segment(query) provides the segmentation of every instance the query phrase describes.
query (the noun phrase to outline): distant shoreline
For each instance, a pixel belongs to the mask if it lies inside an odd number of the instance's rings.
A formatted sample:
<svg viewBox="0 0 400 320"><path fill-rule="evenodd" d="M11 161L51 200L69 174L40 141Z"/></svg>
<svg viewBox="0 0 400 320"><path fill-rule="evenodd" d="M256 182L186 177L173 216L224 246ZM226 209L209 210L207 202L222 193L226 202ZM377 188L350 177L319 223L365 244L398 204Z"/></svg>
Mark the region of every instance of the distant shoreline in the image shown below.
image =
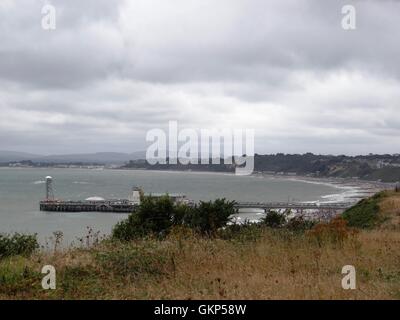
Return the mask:
<svg viewBox="0 0 400 320"><path fill-rule="evenodd" d="M390 183L375 181L370 181L352 178L320 177L313 177L301 175L291 175L275 174L260 172L255 172L248 176L282 180L324 185L338 189L338 193L322 195L325 200L320 202L356 202L364 198L372 195L380 191L394 188L395 183ZM63 170L82 170L101 171L105 170L120 171L145 171L159 173L163 172L167 173L184 174L216 175L235 176L235 173L230 172L210 171L176 170L170 170L129 168L81 168L77 167L72 168L44 167L0 167L0 169L9 170L17 169L21 170L28 169L33 169L50 170L54 169Z"/></svg>
<svg viewBox="0 0 400 320"><path fill-rule="evenodd" d="M296 175L274 174L263 172L253 172L250 176L256 177L275 178L283 180L290 180L316 184L323 184L335 187L336 188L355 187L362 188L366 190L374 190L369 193L375 192L374 193L384 190L394 188L395 183L369 180L365 180L354 178L326 177L314 177L303 175ZM105 168L105 170L118 170L123 171L127 170L138 171L163 172L176 173L205 174L234 175L236 174L232 172L211 171L179 170L165 170L157 169L135 168Z"/></svg>
<svg viewBox="0 0 400 320"><path fill-rule="evenodd" d="M394 184L381 182L360 180L360 179L321 177L313 177L296 175L295 176L274 175L259 173L255 176L260 175L264 177L277 178L283 180L305 182L303 183L321 184L342 190L337 194L331 194L322 196L332 202L356 202L364 198L371 196L376 193L385 190L394 188Z"/></svg>
<svg viewBox="0 0 400 320"><path fill-rule="evenodd" d="M275 174L267 172L254 172L248 176L277 178L287 180L302 181L312 183L326 183L332 185L342 184L359 186L361 185L382 190L395 187L396 183L392 182L385 182L374 180L365 180L357 178L327 177L316 177L304 175ZM234 172L215 171L204 170L178 170L164 169L166 170L158 169L136 168L127 168L121 167L111 168L104 166L89 168L91 167L59 167L55 166L41 167L32 166L34 167L18 167L0 166L0 170L19 169L23 170L26 169L36 169L47 170L52 169L75 170L85 170L100 171L104 170L121 171L139 171L160 172L179 173L202 174L234 175Z"/></svg>

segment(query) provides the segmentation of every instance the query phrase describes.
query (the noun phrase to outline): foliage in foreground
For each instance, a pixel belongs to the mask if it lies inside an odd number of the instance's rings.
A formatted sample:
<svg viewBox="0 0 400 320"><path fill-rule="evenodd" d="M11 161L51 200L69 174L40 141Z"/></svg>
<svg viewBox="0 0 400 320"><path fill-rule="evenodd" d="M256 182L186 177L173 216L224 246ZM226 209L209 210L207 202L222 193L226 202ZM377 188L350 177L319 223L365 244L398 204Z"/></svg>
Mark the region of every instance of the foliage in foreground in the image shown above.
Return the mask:
<svg viewBox="0 0 400 320"><path fill-rule="evenodd" d="M0 235L0 259L11 256L16 255L28 255L32 254L35 250L39 248L39 244L38 243L36 234L32 235L25 235L17 233L11 235Z"/></svg>
<svg viewBox="0 0 400 320"><path fill-rule="evenodd" d="M163 239L149 237L129 242L105 241L89 249L73 249L47 253L43 252L29 258L13 257L0 261L0 299L231 299L400 299L400 275L397 262L400 257L400 233L393 230L363 230L351 237L351 231L339 217L336 222L320 225L305 233L293 232L285 228L271 228L261 224L248 224L243 227L232 226L232 237L227 238L202 236L186 226L173 227ZM42 290L40 269L47 264L54 265L57 271L57 290ZM343 276L341 272L343 265L355 264L357 272L357 290L343 290L341 283Z"/></svg>
<svg viewBox="0 0 400 320"><path fill-rule="evenodd" d="M181 204L175 204L167 195L161 198L145 197L142 202L137 212L131 214L127 219L120 222L113 228L112 238L123 241L138 239L152 235L162 238L169 234L172 228L179 226L184 226L200 234L214 237L219 236L225 237L233 232L248 230L256 230L258 226L254 227L251 223L239 224L230 224L232 216L236 213L234 207L234 202L230 202L223 199L207 202L200 202L200 204L192 206ZM310 229L314 226L315 222L305 219L301 216L290 219L286 219L289 212L282 214L275 211L269 211L266 216L260 223L271 228L285 228L291 231L296 231L303 232Z"/></svg>
<svg viewBox="0 0 400 320"><path fill-rule="evenodd" d="M303 232L312 228L316 223L315 221L305 219L302 215L296 216L292 218L286 218L290 214L290 210L284 213L280 213L272 210L269 210L266 215L261 221L261 223L269 227L274 228L285 228L288 230L298 232Z"/></svg>
<svg viewBox="0 0 400 320"><path fill-rule="evenodd" d="M105 240L85 249L55 250L51 252L41 252L30 257L8 257L0 260L0 299L400 299L400 274L397 263L400 258L400 232L396 229L357 230L348 226L347 220L338 217L329 222L317 224L309 228L308 222L301 218L286 221L281 227L271 227L264 223L229 224L218 229L212 237L193 228L188 223L190 215L183 206L180 215L173 209L167 216L170 222L165 224L145 224L145 229L162 230L169 228L162 238L153 232L133 241ZM47 264L54 265L57 271L57 290L42 290L40 269ZM342 290L342 266L355 265L357 272L357 290ZM146 207L151 209L170 208L168 202L158 203L148 203ZM380 203L381 209L390 210L398 203L388 197L385 206Z"/></svg>

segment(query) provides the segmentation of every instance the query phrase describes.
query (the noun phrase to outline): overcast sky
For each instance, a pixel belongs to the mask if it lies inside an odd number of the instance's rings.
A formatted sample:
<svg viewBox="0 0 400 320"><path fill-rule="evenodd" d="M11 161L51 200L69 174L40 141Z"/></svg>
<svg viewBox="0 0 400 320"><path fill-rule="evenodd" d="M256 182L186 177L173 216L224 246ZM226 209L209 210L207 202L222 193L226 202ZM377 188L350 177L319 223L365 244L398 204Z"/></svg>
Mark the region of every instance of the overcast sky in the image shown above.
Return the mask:
<svg viewBox="0 0 400 320"><path fill-rule="evenodd" d="M400 153L400 1L378 0L349 1L293 0L140 0L118 1L102 0L0 0L0 149L50 154L60 153L109 151L132 152L146 149L145 134L151 128L165 128L170 120L176 120L181 128L255 128L256 138L255 150L260 153L300 153L307 152L341 154ZM341 24L342 16L341 9L344 4L353 4L357 10L356 30L344 30ZM56 30L42 30L42 6L47 3L54 5L57 11Z"/></svg>

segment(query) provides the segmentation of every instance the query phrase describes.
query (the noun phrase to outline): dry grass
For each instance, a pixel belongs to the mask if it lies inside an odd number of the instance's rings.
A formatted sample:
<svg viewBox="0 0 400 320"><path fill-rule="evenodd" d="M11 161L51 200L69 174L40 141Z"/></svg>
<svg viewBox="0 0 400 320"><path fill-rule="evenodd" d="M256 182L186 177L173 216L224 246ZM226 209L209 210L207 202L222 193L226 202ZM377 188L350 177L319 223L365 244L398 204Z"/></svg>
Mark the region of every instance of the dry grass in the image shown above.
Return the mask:
<svg viewBox="0 0 400 320"><path fill-rule="evenodd" d="M381 227L385 229L388 228L400 230L400 192L388 192L387 194L388 196L384 198L380 204L380 212L384 218L388 219Z"/></svg>
<svg viewBox="0 0 400 320"><path fill-rule="evenodd" d="M400 233L392 230L383 231L366 231L346 240L341 244L327 242L320 246L305 235L291 235L266 229L256 241L244 242L205 239L200 237L176 234L165 241L148 240L127 245L107 243L90 250L75 250L49 255L39 255L28 259L20 258L10 261L10 265L23 265L32 271L28 287L12 286L6 291L0 288L0 298L50 298L85 299L89 298L102 299L400 299ZM53 264L57 270L57 289L53 291L43 291L40 286L40 268L46 264ZM357 273L357 290L343 290L341 286L342 275L341 270L343 265L355 265ZM5 261L3 261L0 268L4 269ZM136 255L138 249L141 255Z"/></svg>
<svg viewBox="0 0 400 320"><path fill-rule="evenodd" d="M29 258L13 257L0 261L0 299L400 299L400 234L398 226L400 205L400 194L390 193L380 204L380 213L388 219L379 229L354 232L346 228L340 220L317 227L311 232L299 234L287 231L262 228L247 230L245 237L236 237L226 240L200 237L185 229L177 229L165 240L148 239L124 244L106 241L88 249L73 249L51 253L39 253ZM54 265L57 271L57 289L44 291L41 287L41 268L47 264ZM357 277L357 290L344 290L341 286L342 277L341 270L344 265L355 265Z"/></svg>

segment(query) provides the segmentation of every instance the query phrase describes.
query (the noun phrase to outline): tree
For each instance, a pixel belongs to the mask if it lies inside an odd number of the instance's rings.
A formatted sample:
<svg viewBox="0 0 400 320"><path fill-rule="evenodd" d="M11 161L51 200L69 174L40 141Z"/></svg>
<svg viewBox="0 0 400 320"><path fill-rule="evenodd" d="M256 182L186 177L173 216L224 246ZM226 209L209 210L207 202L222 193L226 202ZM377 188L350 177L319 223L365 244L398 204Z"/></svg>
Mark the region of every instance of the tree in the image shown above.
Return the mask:
<svg viewBox="0 0 400 320"><path fill-rule="evenodd" d="M286 221L285 216L275 211L269 210L267 214L263 219L262 222L266 225L272 228L275 228L282 227Z"/></svg>
<svg viewBox="0 0 400 320"><path fill-rule="evenodd" d="M113 237L122 240L131 240L135 238L144 236L153 233L160 235L167 232L176 220L174 219L176 207L172 200L167 195L160 198L148 197L144 197L137 211L129 215L128 219L120 222L113 228Z"/></svg>
<svg viewBox="0 0 400 320"><path fill-rule="evenodd" d="M219 228L226 226L229 221L231 216L235 213L234 201L230 202L225 199L218 199L213 202L212 201L206 202L202 202L191 210L190 215L187 220L190 227L198 231L203 234L214 235Z"/></svg>

